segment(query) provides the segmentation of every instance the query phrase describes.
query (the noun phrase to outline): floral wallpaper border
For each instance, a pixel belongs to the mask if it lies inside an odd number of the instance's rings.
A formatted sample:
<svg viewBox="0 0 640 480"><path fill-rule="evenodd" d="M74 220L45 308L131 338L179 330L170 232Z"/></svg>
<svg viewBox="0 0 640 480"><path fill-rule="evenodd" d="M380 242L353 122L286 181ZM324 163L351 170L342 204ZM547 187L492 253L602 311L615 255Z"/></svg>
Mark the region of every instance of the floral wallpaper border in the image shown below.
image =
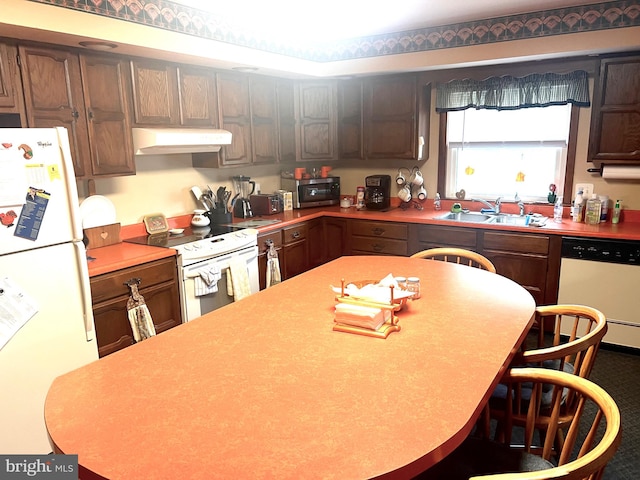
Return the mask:
<svg viewBox="0 0 640 480"><path fill-rule="evenodd" d="M456 47L478 45L591 31L640 26L640 0L620 0L567 8L562 8L454 24L318 44L312 48L304 48L272 42L254 37L252 33L232 25L211 13L181 5L168 0L29 0L35 2L76 10L170 31L312 61L325 62L437 50Z"/></svg>

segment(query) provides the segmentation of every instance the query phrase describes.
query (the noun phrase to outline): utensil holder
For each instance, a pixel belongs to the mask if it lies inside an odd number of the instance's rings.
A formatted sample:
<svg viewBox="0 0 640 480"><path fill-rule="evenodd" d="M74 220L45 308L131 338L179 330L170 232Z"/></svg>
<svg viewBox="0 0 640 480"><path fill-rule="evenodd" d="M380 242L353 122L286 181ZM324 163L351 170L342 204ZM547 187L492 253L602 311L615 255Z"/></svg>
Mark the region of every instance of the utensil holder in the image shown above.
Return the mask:
<svg viewBox="0 0 640 480"><path fill-rule="evenodd" d="M212 224L218 224L216 225L225 224L231 224L233 221L232 212L226 212L221 209L215 209L208 212L207 215L210 219Z"/></svg>

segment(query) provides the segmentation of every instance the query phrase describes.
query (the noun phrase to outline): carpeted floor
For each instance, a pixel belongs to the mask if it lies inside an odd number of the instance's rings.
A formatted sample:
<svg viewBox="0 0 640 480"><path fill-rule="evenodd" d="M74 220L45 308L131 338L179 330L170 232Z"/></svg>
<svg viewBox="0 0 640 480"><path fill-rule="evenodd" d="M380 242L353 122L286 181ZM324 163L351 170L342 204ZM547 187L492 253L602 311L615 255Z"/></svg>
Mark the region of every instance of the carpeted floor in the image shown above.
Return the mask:
<svg viewBox="0 0 640 480"><path fill-rule="evenodd" d="M600 348L590 379L604 388L614 399L618 405L621 412L622 428L623 432L621 445L613 459L609 463L604 472L603 480L636 480L640 478L640 417L640 352L627 353L611 349L606 344Z"/></svg>

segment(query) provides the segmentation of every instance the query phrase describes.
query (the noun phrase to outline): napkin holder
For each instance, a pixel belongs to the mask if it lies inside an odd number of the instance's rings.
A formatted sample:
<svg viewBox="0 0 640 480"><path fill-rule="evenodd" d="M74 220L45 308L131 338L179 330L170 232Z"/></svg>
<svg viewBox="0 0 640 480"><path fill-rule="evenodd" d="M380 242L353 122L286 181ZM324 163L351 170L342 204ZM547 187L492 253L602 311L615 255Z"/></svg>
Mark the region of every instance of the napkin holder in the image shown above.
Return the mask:
<svg viewBox="0 0 640 480"><path fill-rule="evenodd" d="M393 314L400 309L401 305L394 302L393 291L394 287L390 285L390 301L389 303L355 298L345 295L344 286L345 281L342 278L341 285L341 294L334 298L340 303L345 303L362 306L382 309L383 310L389 310L390 315L390 319L383 324L376 330L358 326L339 323L334 323L333 330L343 332L378 338L387 338L390 333L400 331L401 327L398 324L398 317Z"/></svg>

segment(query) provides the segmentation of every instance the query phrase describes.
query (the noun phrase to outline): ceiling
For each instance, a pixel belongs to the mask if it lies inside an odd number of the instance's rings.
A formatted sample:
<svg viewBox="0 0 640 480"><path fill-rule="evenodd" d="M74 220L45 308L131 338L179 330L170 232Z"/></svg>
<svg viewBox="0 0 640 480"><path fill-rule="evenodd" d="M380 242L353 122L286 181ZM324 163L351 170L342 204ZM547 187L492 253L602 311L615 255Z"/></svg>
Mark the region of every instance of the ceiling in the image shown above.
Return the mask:
<svg viewBox="0 0 640 480"><path fill-rule="evenodd" d="M90 41L114 45L117 53L225 69L252 68L263 74L300 78L354 76L399 72L434 70L593 55L616 51L632 51L640 48L640 16L640 0L602 2L591 0L384 0L324 0L320 3L306 0L240 0L208 2L203 0L148 0L144 2L123 2L119 0L94 0L96 12L74 0L2 0L3 12L0 24L4 36L74 46ZM589 18L575 14L584 5L596 5L597 14ZM593 33L589 32L592 19L598 24Z"/></svg>
<svg viewBox="0 0 640 480"><path fill-rule="evenodd" d="M172 0L175 3L206 11L224 20L229 24L264 39L284 42L291 41L312 44L319 40L326 41L338 40L431 27L544 10L600 3L593 0L394 0L390 1L372 0L324 0L320 2L301 2L297 0L239 0L224 2L204 2L200 0Z"/></svg>

